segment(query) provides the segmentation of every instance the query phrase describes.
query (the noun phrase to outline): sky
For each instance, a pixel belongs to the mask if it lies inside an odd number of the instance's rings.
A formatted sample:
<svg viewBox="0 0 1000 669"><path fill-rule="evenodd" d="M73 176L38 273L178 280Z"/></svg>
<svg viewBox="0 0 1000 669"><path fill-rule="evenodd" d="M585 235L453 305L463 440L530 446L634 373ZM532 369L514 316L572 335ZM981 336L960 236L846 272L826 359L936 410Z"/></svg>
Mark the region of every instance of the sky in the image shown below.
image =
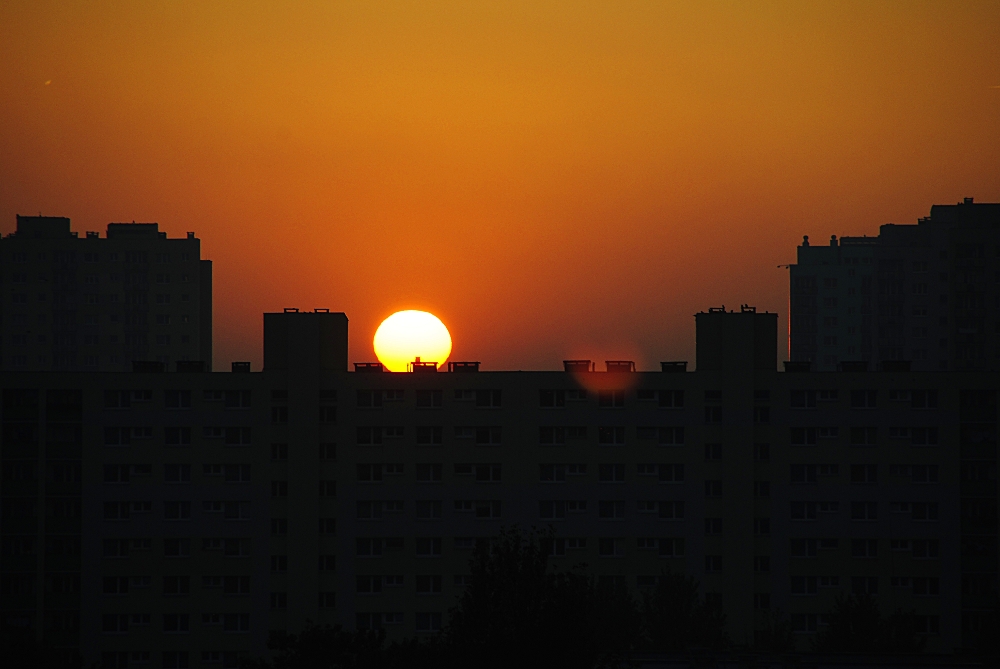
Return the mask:
<svg viewBox="0 0 1000 669"><path fill-rule="evenodd" d="M69 216L74 230L102 230L112 221L155 221L172 237L195 231L214 266L215 368L226 369L232 359L262 364L262 313L290 307L344 311L350 320L350 360L374 360L372 337L382 319L401 308L432 311L447 324L454 340L452 360L480 360L484 369L559 369L564 358L634 359L640 369L657 369L659 360L694 360L694 314L712 307L749 305L780 313L779 332L787 331L788 264L804 234L819 243L833 235L875 235L882 223L913 223L936 203L1000 200L1000 2L449 2L64 1L8 0L0 4L0 233L13 231L16 213Z"/></svg>

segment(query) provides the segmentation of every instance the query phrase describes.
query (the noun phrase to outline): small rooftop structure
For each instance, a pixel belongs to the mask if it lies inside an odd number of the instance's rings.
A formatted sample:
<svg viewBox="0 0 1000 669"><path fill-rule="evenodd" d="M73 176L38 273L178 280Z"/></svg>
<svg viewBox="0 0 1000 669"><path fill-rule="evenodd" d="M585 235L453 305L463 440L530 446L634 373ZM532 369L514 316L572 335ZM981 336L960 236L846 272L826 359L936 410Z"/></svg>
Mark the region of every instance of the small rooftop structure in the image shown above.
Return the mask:
<svg viewBox="0 0 1000 669"><path fill-rule="evenodd" d="M418 355L413 362L408 364L408 371L415 373L436 373L438 369L438 362L427 362L421 361Z"/></svg>
<svg viewBox="0 0 1000 669"><path fill-rule="evenodd" d="M564 372L589 372L594 371L594 363L590 360L564 360Z"/></svg>
<svg viewBox="0 0 1000 669"><path fill-rule="evenodd" d="M354 364L355 370L353 371L360 373L381 373L385 371L382 362L355 362Z"/></svg>

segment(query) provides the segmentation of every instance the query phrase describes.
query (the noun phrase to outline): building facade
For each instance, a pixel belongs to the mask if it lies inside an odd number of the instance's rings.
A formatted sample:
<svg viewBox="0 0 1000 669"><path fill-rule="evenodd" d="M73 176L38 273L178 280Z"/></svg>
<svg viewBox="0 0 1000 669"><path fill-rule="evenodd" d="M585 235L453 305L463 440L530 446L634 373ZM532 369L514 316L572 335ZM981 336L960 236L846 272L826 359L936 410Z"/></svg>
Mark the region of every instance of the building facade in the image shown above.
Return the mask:
<svg viewBox="0 0 1000 669"><path fill-rule="evenodd" d="M842 361L865 362L874 367L885 361L909 361L914 371L1000 369L1000 256L1000 204L976 203L969 198L955 205L937 205L915 225L882 225L878 237L832 239L829 247L810 246L807 238L798 249L797 263L790 266L790 315L789 354L792 361L811 362L815 370L834 371Z"/></svg>
<svg viewBox="0 0 1000 669"><path fill-rule="evenodd" d="M803 648L822 625L838 593L872 593L884 611L914 610L932 651L947 652L970 644L982 619L993 611L997 588L996 373L968 371L805 371L793 364L779 374L775 357L776 316L748 309L697 314L697 371L687 372L685 363L664 363L660 372L638 372L627 362L611 360L601 372L589 361L566 361L564 371L485 372L472 362L395 374L361 362L347 372L347 319L342 313L265 314L265 370L234 362L233 373L2 373L2 474L1 623L36 634L108 666L221 667L264 651L268 630L298 630L309 621L386 629L392 638L435 633L467 583L470 551L508 525L554 529L553 560L565 566L583 563L595 574L638 591L653 586L664 568L696 575L706 595L721 602L733 640L748 644L776 609L788 614Z"/></svg>
<svg viewBox="0 0 1000 669"><path fill-rule="evenodd" d="M190 233L183 239L168 239L155 223L109 223L105 237L98 232L88 232L82 237L70 230L70 218L17 216L17 230L0 240L0 369L27 371L130 371L134 360L155 361L170 367L178 361L200 361L210 370L212 349L212 262L200 258L200 240Z"/></svg>

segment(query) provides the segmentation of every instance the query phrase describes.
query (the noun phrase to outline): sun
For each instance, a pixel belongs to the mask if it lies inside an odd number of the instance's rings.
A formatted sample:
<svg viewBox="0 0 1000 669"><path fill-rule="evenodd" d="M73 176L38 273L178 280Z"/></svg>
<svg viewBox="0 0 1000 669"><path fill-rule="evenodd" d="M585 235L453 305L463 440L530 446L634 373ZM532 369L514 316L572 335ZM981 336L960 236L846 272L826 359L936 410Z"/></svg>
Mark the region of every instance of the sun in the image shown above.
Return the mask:
<svg viewBox="0 0 1000 669"><path fill-rule="evenodd" d="M393 372L407 372L407 366L418 358L423 362L433 362L443 366L452 351L452 339L447 328L439 318L428 312L413 310L406 310L394 313L383 321L376 331L373 342L375 354L384 367Z"/></svg>

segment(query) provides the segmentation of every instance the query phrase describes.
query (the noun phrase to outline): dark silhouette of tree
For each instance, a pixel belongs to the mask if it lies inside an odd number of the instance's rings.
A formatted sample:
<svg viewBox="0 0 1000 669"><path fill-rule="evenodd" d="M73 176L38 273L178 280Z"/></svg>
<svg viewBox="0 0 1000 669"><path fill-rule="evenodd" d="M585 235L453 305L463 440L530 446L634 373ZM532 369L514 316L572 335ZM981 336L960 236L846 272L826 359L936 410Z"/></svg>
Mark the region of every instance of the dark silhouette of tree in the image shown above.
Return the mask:
<svg viewBox="0 0 1000 669"><path fill-rule="evenodd" d="M290 634L286 632L272 631L268 641L268 647L274 654L271 660L260 658L243 660L241 664L242 669L355 669L383 666L385 634L383 630L350 632L343 630L340 625L333 627L327 625L319 626L308 623L306 627L300 634Z"/></svg>
<svg viewBox="0 0 1000 669"><path fill-rule="evenodd" d="M758 627L754 633L753 651L763 653L781 653L790 652L795 649L795 641L789 616L780 610L761 612L758 618Z"/></svg>
<svg viewBox="0 0 1000 669"><path fill-rule="evenodd" d="M640 610L646 630L645 644L650 650L667 651L681 651L696 647L712 649L721 649L730 645L724 629L726 618L719 604L707 601L699 593L699 582L690 576L676 573L665 569L661 573L656 589L644 594Z"/></svg>
<svg viewBox="0 0 1000 669"><path fill-rule="evenodd" d="M821 652L880 653L914 653L923 650L924 640L917 630L915 615L897 610L887 618L882 616L876 601L870 594L838 596L829 614L827 627L814 640L814 649Z"/></svg>
<svg viewBox="0 0 1000 669"><path fill-rule="evenodd" d="M470 561L472 582L451 614L444 638L453 651L456 666L498 667L525 666L570 667L576 668L617 666L624 663L624 656L638 636L639 622L637 606L624 587L600 584L577 568L567 571L551 569L543 540L551 539L552 533L525 533L515 527L503 529L495 541L478 545Z"/></svg>

